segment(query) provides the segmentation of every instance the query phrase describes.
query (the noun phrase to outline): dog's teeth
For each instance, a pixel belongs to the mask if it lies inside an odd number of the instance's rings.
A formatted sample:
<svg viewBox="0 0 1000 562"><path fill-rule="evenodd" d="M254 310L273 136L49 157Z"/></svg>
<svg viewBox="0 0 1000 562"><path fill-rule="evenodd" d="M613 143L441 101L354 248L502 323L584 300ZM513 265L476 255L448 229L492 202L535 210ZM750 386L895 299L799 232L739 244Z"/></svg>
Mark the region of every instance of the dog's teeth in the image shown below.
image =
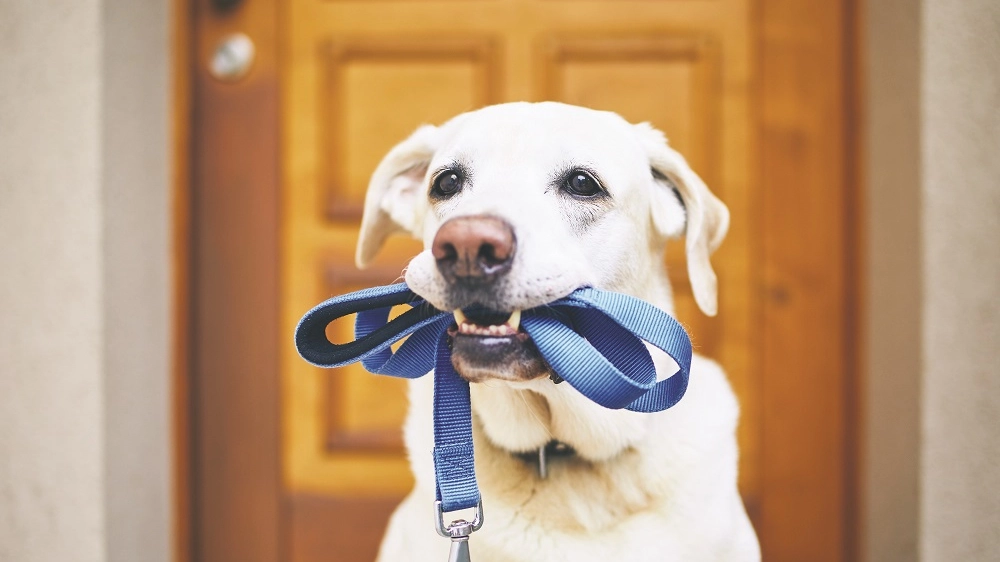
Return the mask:
<svg viewBox="0 0 1000 562"><path fill-rule="evenodd" d="M521 310L515 310L507 321L506 325L510 327L514 331L512 332L516 332L519 328L521 316Z"/></svg>
<svg viewBox="0 0 1000 562"><path fill-rule="evenodd" d="M462 334L484 336L509 336L516 335L520 325L521 311L516 309L504 323L496 325L480 325L473 322L468 319L461 309L455 309L453 313L459 333Z"/></svg>

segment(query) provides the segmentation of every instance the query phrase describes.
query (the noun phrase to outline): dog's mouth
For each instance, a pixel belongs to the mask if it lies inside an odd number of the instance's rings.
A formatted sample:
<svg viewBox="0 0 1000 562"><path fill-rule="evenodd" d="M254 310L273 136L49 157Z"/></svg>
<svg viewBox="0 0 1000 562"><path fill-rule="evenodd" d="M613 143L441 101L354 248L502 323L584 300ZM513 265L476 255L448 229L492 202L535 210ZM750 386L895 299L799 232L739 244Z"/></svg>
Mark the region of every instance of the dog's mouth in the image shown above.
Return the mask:
<svg viewBox="0 0 1000 562"><path fill-rule="evenodd" d="M458 335L484 337L512 337L520 334L527 335L520 328L521 310L516 310L509 313L494 311L479 307L470 307L466 312L461 309L454 310L455 324Z"/></svg>
<svg viewBox="0 0 1000 562"><path fill-rule="evenodd" d="M479 382L494 379L523 381L543 376L548 372L547 366L528 335L520 325L521 311L502 312L474 306L454 311L455 322L448 330L452 346L452 362L458 374L470 382Z"/></svg>

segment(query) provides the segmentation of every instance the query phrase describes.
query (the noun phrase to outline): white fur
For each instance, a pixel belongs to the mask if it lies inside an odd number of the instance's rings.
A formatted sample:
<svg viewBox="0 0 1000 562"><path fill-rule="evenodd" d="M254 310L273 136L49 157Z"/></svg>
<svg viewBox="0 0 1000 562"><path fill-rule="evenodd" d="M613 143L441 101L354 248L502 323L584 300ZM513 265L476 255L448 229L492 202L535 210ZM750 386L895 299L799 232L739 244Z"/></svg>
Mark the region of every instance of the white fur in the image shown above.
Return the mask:
<svg viewBox="0 0 1000 562"><path fill-rule="evenodd" d="M553 103L497 105L459 116L438 128L425 126L392 150L372 176L358 249L358 263L367 264L390 233L404 231L424 241L426 250L411 260L404 277L412 289L440 309L454 309L429 249L438 227L450 217L491 213L511 223L519 244L512 268L495 292L512 310L542 306L584 284L636 295L672 313L671 289L662 263L665 238L686 235L689 273L697 303L708 315L716 312L716 279L708 258L726 234L728 212L660 133L645 124L631 125L615 114ZM470 539L475 562L602 561L624 556L631 561L758 561L759 547L736 487L738 405L721 368L711 361L695 355L688 392L678 405L656 415L610 410L594 404L566 384L555 385L546 377L525 382L489 381L472 385L477 474L484 501L486 525ZM433 531L432 380L428 376L411 383L405 438L417 485L393 515L380 552L379 561L446 561L450 543ZM577 203L552 188L553 173L581 165L596 171L611 195L611 204L585 228L579 228ZM435 204L426 197L430 172L458 158L473 172L471 181L457 196ZM549 479L539 479L534 468L511 453L534 450L554 438L573 446L577 456L551 462ZM660 378L673 374L677 366L666 355L653 350Z"/></svg>

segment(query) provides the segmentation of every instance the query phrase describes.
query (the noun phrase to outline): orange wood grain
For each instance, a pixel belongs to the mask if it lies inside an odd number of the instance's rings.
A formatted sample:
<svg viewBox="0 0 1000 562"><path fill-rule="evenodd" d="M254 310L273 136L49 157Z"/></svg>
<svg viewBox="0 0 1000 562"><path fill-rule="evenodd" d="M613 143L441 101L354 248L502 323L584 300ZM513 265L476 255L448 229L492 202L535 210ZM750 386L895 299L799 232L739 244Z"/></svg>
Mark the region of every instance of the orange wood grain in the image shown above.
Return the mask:
<svg viewBox="0 0 1000 562"><path fill-rule="evenodd" d="M864 493L862 471L865 464L863 453L866 449L864 439L867 420L863 397L864 381L868 374L866 361L868 336L865 316L868 306L866 295L868 235L865 218L868 214L866 203L867 178L866 81L866 44L863 0L844 0L845 25L843 47L846 67L844 75L846 97L844 114L846 151L845 158L847 189L845 205L846 265L845 323L847 354L845 385L844 477L844 517L845 525L844 560L862 560L864 528Z"/></svg>
<svg viewBox="0 0 1000 562"><path fill-rule="evenodd" d="M277 562L283 558L285 522L280 486L278 348L281 337L278 318L279 114L277 0L252 0L221 11L208 1L193 3L193 97L191 219L191 301L193 305L191 363L193 559L202 562ZM237 82L220 82L210 75L207 68L213 50L226 33L245 32L256 44L256 58L249 73Z"/></svg>
<svg viewBox="0 0 1000 562"><path fill-rule="evenodd" d="M190 47L192 28L191 11L188 3L176 0L171 3L170 42L172 52L171 67L173 80L171 84L171 155L172 159L171 196L172 237L171 244L172 307L171 314L171 385L172 505L173 562L190 562L192 551L191 524L192 526L191 441L190 368L190 280L191 240L190 191L191 169L190 165L192 98Z"/></svg>
<svg viewBox="0 0 1000 562"><path fill-rule="evenodd" d="M768 187L761 193L759 229L762 303L761 338L764 455L760 537L765 560L842 561L848 556L848 473L851 465L848 438L849 373L854 366L851 330L851 243L855 243L848 204L854 199L849 170L847 113L849 62L845 57L846 27L844 4L819 0L770 0L763 2L760 25L760 92L761 182Z"/></svg>
<svg viewBox="0 0 1000 562"><path fill-rule="evenodd" d="M382 532L392 511L402 498L397 496L361 498L335 498L297 494L289 497L290 530L288 562L374 561L382 536Z"/></svg>

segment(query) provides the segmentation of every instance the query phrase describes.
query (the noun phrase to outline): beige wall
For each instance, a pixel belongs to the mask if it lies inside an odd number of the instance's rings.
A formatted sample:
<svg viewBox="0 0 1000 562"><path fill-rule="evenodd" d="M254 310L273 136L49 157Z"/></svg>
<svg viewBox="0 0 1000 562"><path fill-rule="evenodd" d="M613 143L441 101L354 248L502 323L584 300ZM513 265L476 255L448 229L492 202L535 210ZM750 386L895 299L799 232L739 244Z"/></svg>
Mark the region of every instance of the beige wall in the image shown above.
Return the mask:
<svg viewBox="0 0 1000 562"><path fill-rule="evenodd" d="M132 0L3 0L0 4L0 362L0 562L168 561L169 557L169 485L167 339L167 83L166 1Z"/></svg>
<svg viewBox="0 0 1000 562"><path fill-rule="evenodd" d="M102 19L103 56L102 89L102 187L104 280L105 472L105 504L109 562L168 562L171 544L169 385L169 227L170 216L168 140L169 122L168 26L169 0L103 0Z"/></svg>
<svg viewBox="0 0 1000 562"><path fill-rule="evenodd" d="M1000 559L1000 3L995 0L925 0L923 21L922 140L923 349L920 559L927 561L983 561Z"/></svg>
<svg viewBox="0 0 1000 562"><path fill-rule="evenodd" d="M104 560L104 435L102 214L100 121L101 89L100 3L95 0L67 0L49 3L22 0L0 4L0 77L0 198L0 261L4 269L0 286L0 472L0 561Z"/></svg>
<svg viewBox="0 0 1000 562"><path fill-rule="evenodd" d="M869 246L867 428L863 485L866 490L864 554L870 562L993 561L1000 550L1000 379L995 372L1000 362L1000 123L1000 6L995 0L870 0L867 7L869 55L868 85Z"/></svg>

